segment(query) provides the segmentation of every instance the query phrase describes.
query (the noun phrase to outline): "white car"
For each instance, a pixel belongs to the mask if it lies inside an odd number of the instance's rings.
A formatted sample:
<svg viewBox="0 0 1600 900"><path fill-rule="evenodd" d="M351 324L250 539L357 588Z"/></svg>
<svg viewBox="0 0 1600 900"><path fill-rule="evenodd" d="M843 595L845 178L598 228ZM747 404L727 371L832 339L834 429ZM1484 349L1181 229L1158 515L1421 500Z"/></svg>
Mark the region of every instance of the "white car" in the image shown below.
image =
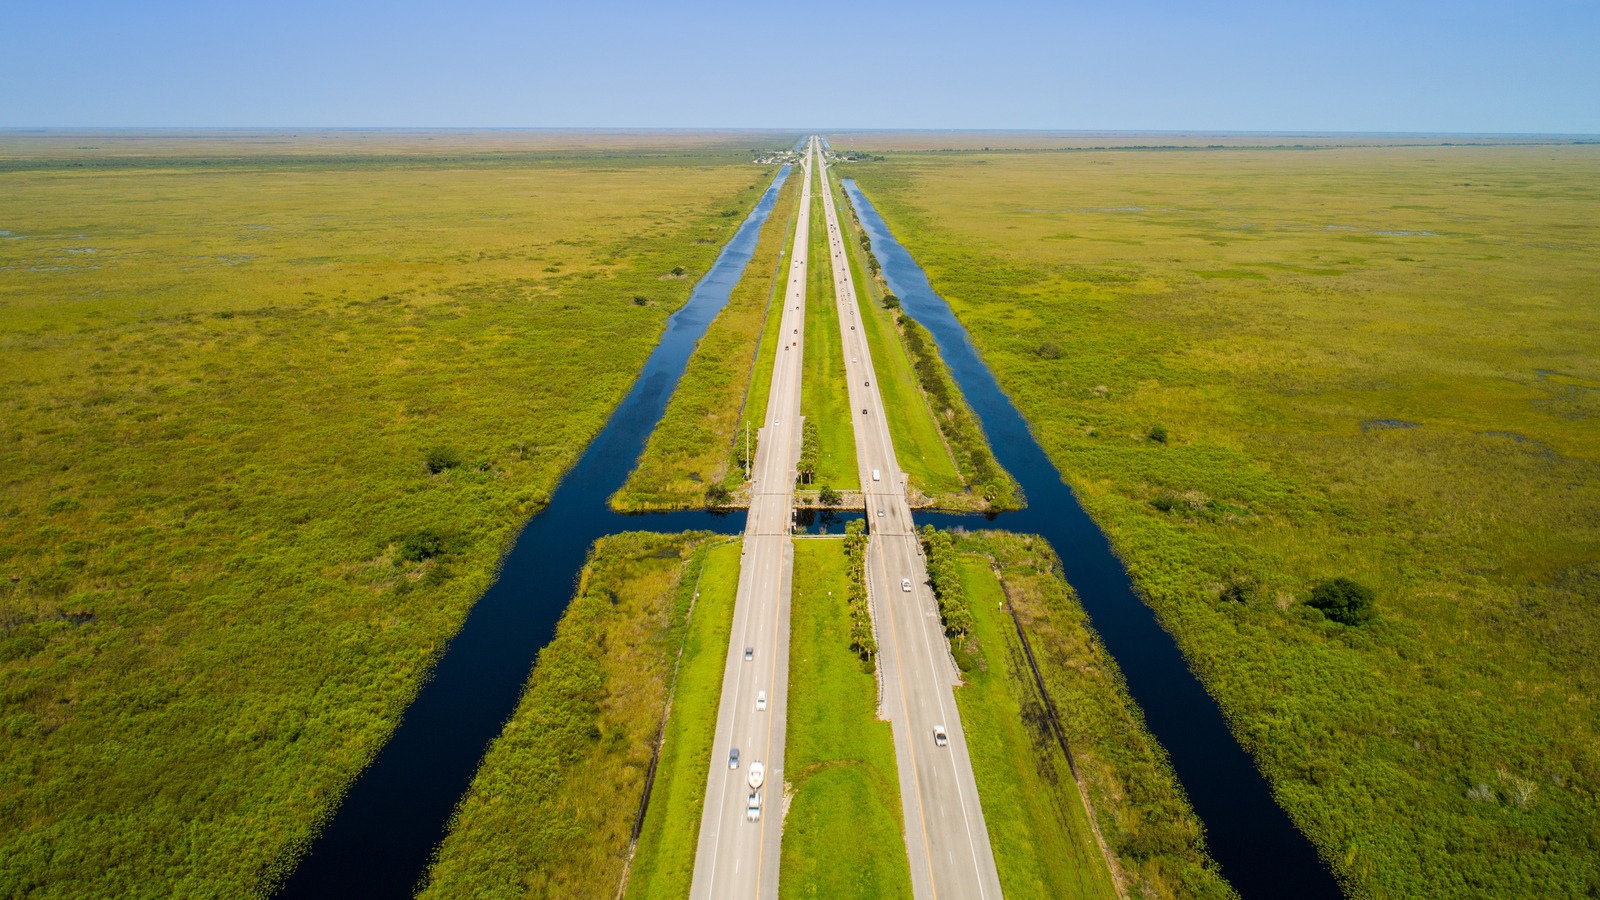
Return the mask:
<svg viewBox="0 0 1600 900"><path fill-rule="evenodd" d="M757 711L765 711L767 708L767 696L765 691L757 692L756 707Z"/></svg>
<svg viewBox="0 0 1600 900"><path fill-rule="evenodd" d="M755 822L759 820L761 811L761 793L758 791L752 791L749 795L747 806L747 821Z"/></svg>
<svg viewBox="0 0 1600 900"><path fill-rule="evenodd" d="M749 661L753 659L754 651L754 647L746 647L744 653L744 660Z"/></svg>
<svg viewBox="0 0 1600 900"><path fill-rule="evenodd" d="M912 581L908 578L903 578L901 584L902 592L912 592Z"/></svg>
<svg viewBox="0 0 1600 900"><path fill-rule="evenodd" d="M934 740L937 746L945 748L948 744L948 736L944 725L935 725L933 729Z"/></svg>

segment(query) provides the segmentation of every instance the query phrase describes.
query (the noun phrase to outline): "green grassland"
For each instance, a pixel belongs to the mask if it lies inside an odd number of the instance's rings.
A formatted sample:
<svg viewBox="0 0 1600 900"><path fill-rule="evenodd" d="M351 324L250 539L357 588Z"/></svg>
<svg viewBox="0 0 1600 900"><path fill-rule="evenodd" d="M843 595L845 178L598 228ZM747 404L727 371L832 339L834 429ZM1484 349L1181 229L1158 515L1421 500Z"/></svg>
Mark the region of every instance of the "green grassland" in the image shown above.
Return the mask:
<svg viewBox="0 0 1600 900"><path fill-rule="evenodd" d="M1597 724L1600 558L1600 229L1600 147L1551 143L1531 146L1439 146L893 155L848 167L951 305L1051 456L1114 545L1294 817L1356 896L1574 896L1599 891L1600 728ZM1378 619L1358 628L1334 623L1303 602L1318 579L1346 575L1376 590Z"/></svg>
<svg viewBox="0 0 1600 900"><path fill-rule="evenodd" d="M743 472L729 450L744 437L740 412L746 390L758 382L762 384L762 408L754 411L751 423L751 442L760 426L772 369L769 352L764 370L757 365L756 350L768 319L775 344L778 308L770 301L783 287L775 280L787 258L788 241L801 180L794 172L781 189L746 270L692 356L662 418L651 436L636 468L611 503L620 510L632 510L689 507L706 503L708 487L721 484L732 490L743 485Z"/></svg>
<svg viewBox="0 0 1600 900"><path fill-rule="evenodd" d="M1235 897L1204 850L1201 824L1195 819L1158 743L1148 733L1136 706L1127 695L1116 665L1099 642L1048 544L1033 536L986 531L960 537L962 579L970 598L981 664L964 673L968 684L956 692L1006 896L1075 897L1116 896L1105 854L1115 859L1115 871L1129 897ZM1037 689L1016 631L1016 622L1022 624L1050 701ZM1048 723L1053 706L1077 768L1077 780ZM1085 810L1085 792L1096 824L1091 826Z"/></svg>
<svg viewBox="0 0 1600 900"><path fill-rule="evenodd" d="M847 249L846 257L857 293L861 319L895 448L898 462L909 476L917 506L962 507L966 488L946 445L924 394L918 389L912 365L894 327L893 313L882 306L883 290L877 279L866 277L860 260L864 252L858 242L859 229L847 203L837 213ZM830 179L831 195L823 202L838 202L844 195L836 175Z"/></svg>
<svg viewBox="0 0 1600 900"><path fill-rule="evenodd" d="M663 736L657 776L627 883L629 898L687 898L690 889L704 800L706 765L711 757L721 695L722 682L740 572L741 546L737 539L711 549L701 576L698 600L685 642L669 717Z"/></svg>
<svg viewBox="0 0 1600 900"><path fill-rule="evenodd" d="M871 669L850 648L851 626L846 597L850 575L843 540L809 539L796 541L792 600L785 789L793 795L784 824L779 894L785 898L909 898L911 894L891 725L876 718L877 684Z"/></svg>
<svg viewBox="0 0 1600 900"><path fill-rule="evenodd" d="M458 806L420 895L426 898L534 896L613 896L619 885L656 738L676 676L680 649L691 668L704 655L705 638L730 627L735 577L700 578L713 544L704 534L627 533L597 540L554 638L542 649L514 714L481 761L469 791ZM724 568L731 543L717 548Z"/></svg>
<svg viewBox="0 0 1600 900"><path fill-rule="evenodd" d="M37 154L0 173L0 405L6 422L0 461L0 895L245 895L268 883L384 740L440 650L491 578L501 551L621 398L663 326L767 184L772 170L749 165L747 152L611 144L605 154L482 155L459 167L447 158L393 154L160 158L108 152L117 164L56 164Z"/></svg>
<svg viewBox="0 0 1600 900"><path fill-rule="evenodd" d="M859 416L859 411L851 409L841 334L837 313L824 208L825 195L814 186L809 238L807 293L805 307L805 337L801 349L805 352L801 380L801 415L818 427L820 444L813 489L826 485L838 490L860 490L860 480L854 440L854 416Z"/></svg>
<svg viewBox="0 0 1600 900"><path fill-rule="evenodd" d="M1007 897L1052 900L1103 898L1114 900L1118 895L1107 862L1100 849L1065 756L1045 722L1046 709L1039 698L1010 619L1003 610L1004 591L985 556L966 554L960 559L960 575L973 616L973 628L960 659L977 658L963 673L965 684L955 694L1002 886Z"/></svg>

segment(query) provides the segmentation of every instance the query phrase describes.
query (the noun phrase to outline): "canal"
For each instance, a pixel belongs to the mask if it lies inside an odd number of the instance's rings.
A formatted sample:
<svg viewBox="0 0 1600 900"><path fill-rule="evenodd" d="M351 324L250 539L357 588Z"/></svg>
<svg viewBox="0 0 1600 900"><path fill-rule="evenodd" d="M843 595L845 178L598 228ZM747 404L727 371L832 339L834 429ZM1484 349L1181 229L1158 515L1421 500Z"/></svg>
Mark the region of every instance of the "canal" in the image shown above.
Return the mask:
<svg viewBox="0 0 1600 900"><path fill-rule="evenodd" d="M724 306L750 260L790 168L785 165L681 309L668 319L664 333L629 393L554 492L548 506L526 523L503 560L498 579L475 605L385 746L354 782L333 817L276 895L282 898L411 898L483 754L514 710L537 653L549 641L570 599L590 545L601 536L633 530L672 532L699 530L736 534L744 530L744 512L716 513L694 510L632 516L613 512L606 502L630 474L702 335Z"/></svg>
<svg viewBox="0 0 1600 900"><path fill-rule="evenodd" d="M851 178L841 180L882 267L883 276L905 311L932 334L943 358L981 422L998 462L1021 483L1028 507L992 517L918 513L917 522L941 527L994 528L1040 535L1052 544L1095 629L1116 661L1152 733L1168 753L1174 769L1206 831L1207 848L1242 898L1338 898L1342 892L1311 844L1274 800L1268 783L1229 730L1223 713L1190 669L1174 641L1139 595L1103 532L1086 513L1034 437L1028 425L999 386L944 299L932 290L924 272L897 241Z"/></svg>

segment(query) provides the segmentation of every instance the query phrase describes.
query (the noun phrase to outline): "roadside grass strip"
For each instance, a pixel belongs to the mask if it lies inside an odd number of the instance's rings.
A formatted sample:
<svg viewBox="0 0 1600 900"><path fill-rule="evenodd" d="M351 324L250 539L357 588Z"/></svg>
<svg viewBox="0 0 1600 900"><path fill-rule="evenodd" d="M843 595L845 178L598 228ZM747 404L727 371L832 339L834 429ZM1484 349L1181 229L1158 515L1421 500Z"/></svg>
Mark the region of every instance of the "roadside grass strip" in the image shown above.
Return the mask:
<svg viewBox="0 0 1600 900"><path fill-rule="evenodd" d="M876 280L865 276L860 259L864 252L859 243L860 230L856 225L847 203L837 214L847 251L846 256L856 290L862 323L899 464L910 477L912 488L927 497L933 505L945 508L963 508L967 502L965 483L940 432L925 394L918 387L910 359L893 323L894 313L883 306L883 290ZM828 202L844 197L835 172L831 182L834 195Z"/></svg>
<svg viewBox="0 0 1600 900"><path fill-rule="evenodd" d="M430 869L422 898L552 895L599 897L615 895L680 648L684 646L685 622L710 540L702 533L681 534L627 533L597 540L581 577L578 592L558 625L555 637L540 653L516 711L484 757ZM716 617L732 604L713 602L695 607L696 621L717 628ZM724 578L699 586L702 593L716 594Z"/></svg>
<svg viewBox="0 0 1600 900"><path fill-rule="evenodd" d="M870 668L851 650L851 621L847 602L850 574L843 540L796 540L792 602L786 764L792 800L784 824L780 885L781 898L858 898L911 898L909 864L905 850L899 787L890 723L876 719L877 685Z"/></svg>
<svg viewBox="0 0 1600 900"><path fill-rule="evenodd" d="M730 634L740 568L740 542L736 540L710 549L701 576L699 594L684 645L672 707L663 738L655 782L629 876L627 897L641 899L686 897L690 889L704 801L705 761L710 758L721 694L726 650Z"/></svg>
<svg viewBox="0 0 1600 900"><path fill-rule="evenodd" d="M1034 536L994 531L959 535L956 544L969 593L982 662L963 674L970 684L956 691L1006 897L1105 896L1107 863L1088 829L1095 822L1129 897L1223 899L1236 897L1205 850L1202 825L1191 810L1160 746L1145 728L1140 711L1127 694L1119 670L1091 628L1048 543ZM997 605L1003 597L1021 622L1051 701L1048 705L1035 688L1009 610ZM1080 789L1054 735L1046 732L1050 707L1054 707L1087 797ZM997 583L990 563L1001 572Z"/></svg>
<svg viewBox="0 0 1600 900"><path fill-rule="evenodd" d="M613 507L623 511L694 507L722 497L714 485L732 492L744 483L738 452L744 446L744 421L739 414L748 389L760 382L759 406L750 420L751 451L766 399L771 366L777 338L776 330L786 278L792 220L802 179L797 167L782 186L745 272L695 350L662 417L626 484L611 500Z"/></svg>
<svg viewBox="0 0 1600 900"><path fill-rule="evenodd" d="M801 415L819 427L820 449L815 480L808 488L828 485L838 490L860 490L860 483L854 441L854 416L860 416L859 410L851 408L835 296L826 221L821 203L827 201L825 196L815 192L811 220L807 298L805 309L805 356L802 383Z"/></svg>
<svg viewBox="0 0 1600 900"><path fill-rule="evenodd" d="M957 565L970 602L973 621L967 653L956 658L975 661L963 674L966 684L954 692L1005 897L1011 900L1114 900L1118 897L1108 864L1097 843L1067 759L1047 723L1046 715L1009 616L1002 607L1004 593L985 555L961 553Z"/></svg>

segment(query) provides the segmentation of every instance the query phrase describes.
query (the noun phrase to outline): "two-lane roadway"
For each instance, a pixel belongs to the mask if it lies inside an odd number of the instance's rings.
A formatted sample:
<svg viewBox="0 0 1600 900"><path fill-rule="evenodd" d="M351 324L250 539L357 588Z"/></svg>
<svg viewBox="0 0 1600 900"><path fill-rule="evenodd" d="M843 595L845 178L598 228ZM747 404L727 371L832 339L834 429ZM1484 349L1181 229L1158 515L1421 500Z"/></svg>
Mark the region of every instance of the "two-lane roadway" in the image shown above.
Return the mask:
<svg viewBox="0 0 1600 900"><path fill-rule="evenodd" d="M790 600L793 566L791 524L800 435L799 416L810 213L812 161L817 152L814 138L804 158L800 206L767 409L753 464L750 502L733 623L706 791L690 897L698 900L717 898L778 898ZM765 782L758 792L759 814L751 818L750 767L757 762L765 767Z"/></svg>
<svg viewBox="0 0 1600 900"><path fill-rule="evenodd" d="M1000 885L953 691L960 678L953 666L906 497L905 477L898 467L857 300L825 162L820 167L838 316L843 339L859 468L870 529L868 576L872 583L872 610L879 634L878 666L884 686L884 712L892 722L914 898L926 900L942 897L969 900L1000 900ZM935 741L935 728L942 728L948 742Z"/></svg>

